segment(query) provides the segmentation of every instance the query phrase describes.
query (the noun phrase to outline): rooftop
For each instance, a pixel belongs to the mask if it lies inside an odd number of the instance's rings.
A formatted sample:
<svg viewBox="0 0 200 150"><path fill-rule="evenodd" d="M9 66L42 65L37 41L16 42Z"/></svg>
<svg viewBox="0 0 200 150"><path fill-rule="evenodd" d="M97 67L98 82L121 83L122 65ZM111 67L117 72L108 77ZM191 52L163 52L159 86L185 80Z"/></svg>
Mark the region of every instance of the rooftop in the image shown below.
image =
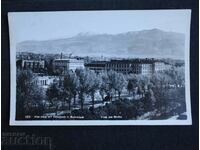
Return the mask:
<svg viewBox="0 0 200 150"><path fill-rule="evenodd" d="M141 59L137 58L135 59L113 59L109 62L114 63L120 63L118 62L123 63L142 63L151 64L157 62L161 62L158 60L153 58L149 58Z"/></svg>
<svg viewBox="0 0 200 150"><path fill-rule="evenodd" d="M105 64L109 62L110 61L93 61L89 63L87 64Z"/></svg>
<svg viewBox="0 0 200 150"><path fill-rule="evenodd" d="M68 58L66 59L54 59L54 61L64 61L73 62L74 61L79 62L83 62L83 60L81 60L73 58Z"/></svg>

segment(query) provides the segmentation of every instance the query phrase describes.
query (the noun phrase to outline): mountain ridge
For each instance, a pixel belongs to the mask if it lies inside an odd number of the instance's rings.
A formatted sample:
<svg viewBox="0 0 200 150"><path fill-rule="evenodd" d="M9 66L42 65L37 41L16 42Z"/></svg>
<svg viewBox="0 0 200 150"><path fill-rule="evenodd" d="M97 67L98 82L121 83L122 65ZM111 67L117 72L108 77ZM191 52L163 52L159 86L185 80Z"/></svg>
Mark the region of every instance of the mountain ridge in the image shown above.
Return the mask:
<svg viewBox="0 0 200 150"><path fill-rule="evenodd" d="M144 57L163 57L161 56L171 57L184 58L184 41L185 39L184 34L180 33L163 31L159 29L149 29L151 30L132 31L116 34L99 34L87 32L88 33L80 33L72 37L68 38L57 39L40 41L24 41L17 44L17 51L22 52L26 52L47 53L61 53L59 52L68 53L73 53L73 55L86 56L95 55L99 56L102 55L112 57L112 56L133 57L139 57L137 56Z"/></svg>

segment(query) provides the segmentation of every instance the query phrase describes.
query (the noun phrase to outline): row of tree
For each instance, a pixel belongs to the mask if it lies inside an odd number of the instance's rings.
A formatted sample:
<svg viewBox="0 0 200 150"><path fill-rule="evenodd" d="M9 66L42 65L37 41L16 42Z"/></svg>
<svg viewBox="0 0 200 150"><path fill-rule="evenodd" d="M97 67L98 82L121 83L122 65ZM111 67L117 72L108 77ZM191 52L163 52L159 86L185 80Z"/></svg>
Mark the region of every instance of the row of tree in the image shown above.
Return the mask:
<svg viewBox="0 0 200 150"><path fill-rule="evenodd" d="M94 108L95 100L95 95L98 91L102 98L102 101L105 97L105 95L111 97L114 93L118 92L118 97L120 100L120 96L122 91L126 84L126 81L123 75L124 74L114 72L114 71L105 72L100 74L96 74L94 71L82 69L78 69L74 72L67 72L62 80L61 78L60 81L61 82L52 84L47 90L47 94L48 100L52 102L54 100L62 100L66 101L69 105L69 110L71 107L71 103L73 98L73 103L75 106L77 96L78 94L78 99L80 100L81 108L81 110L83 110L85 98L85 95L89 95L91 97L92 103L92 108Z"/></svg>
<svg viewBox="0 0 200 150"><path fill-rule="evenodd" d="M64 103L68 103L69 109L70 111L72 103L75 105L79 100L81 110L83 110L86 96L90 96L92 103L92 110L94 109L95 99L95 94L99 93L103 101L107 95L111 100L114 98L120 100L121 98L121 93L126 94L139 95L143 98L149 99L155 101L156 98L159 99L167 88L169 88L172 84L175 88L180 86L184 86L184 68L179 68L173 68L167 71L154 74L150 76L138 75L132 74L126 75L112 71L98 73L98 74L93 71L84 69L78 69L74 72L69 71L65 75L60 78L59 82L51 84L47 90L45 96L42 92L42 89L35 84L34 85L35 78L34 74L29 70L17 70L17 118L23 118L27 114L33 114L42 113L43 109L43 100L48 100L52 105L56 101L63 101ZM157 94L160 97L156 97ZM41 109L35 109L39 107Z"/></svg>
<svg viewBox="0 0 200 150"><path fill-rule="evenodd" d="M103 101L107 95L112 101L113 96L118 99L122 99L120 98L123 91L126 95L126 91L129 91L129 97L131 92L134 96L139 95L143 98L147 92L153 93L153 91L159 93L155 90L159 90L169 88L172 86L176 88L179 86L184 86L184 74L183 69L177 69L173 68L167 71L154 74L150 76L130 74L131 75L125 75L121 73L118 73L114 71L102 72L97 75L94 71L83 69L78 69L74 72L68 72L60 82L59 84L56 83L51 85L47 91L47 96L50 101L57 99L66 101L69 105L69 110L71 107L72 97L73 99L74 106L76 103L77 94L81 105L81 110L83 110L84 103L85 99L85 95L90 96L92 101L92 109L94 109L95 99L95 94L99 92Z"/></svg>

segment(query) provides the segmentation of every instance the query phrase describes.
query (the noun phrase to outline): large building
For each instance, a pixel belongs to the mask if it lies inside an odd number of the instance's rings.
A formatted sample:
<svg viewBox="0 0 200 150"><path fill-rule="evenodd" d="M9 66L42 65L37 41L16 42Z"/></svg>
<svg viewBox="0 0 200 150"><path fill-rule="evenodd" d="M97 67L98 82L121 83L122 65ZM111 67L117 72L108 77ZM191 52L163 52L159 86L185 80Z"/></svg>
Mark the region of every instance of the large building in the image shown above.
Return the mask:
<svg viewBox="0 0 200 150"><path fill-rule="evenodd" d="M45 67L45 61L43 60L18 60L18 65L22 67L24 69L30 69L34 71L39 71L40 69L44 69Z"/></svg>
<svg viewBox="0 0 200 150"><path fill-rule="evenodd" d="M108 62L106 61L95 61L85 64L85 67L91 70L95 70L93 71L98 72L105 71L106 70L106 66Z"/></svg>
<svg viewBox="0 0 200 150"><path fill-rule="evenodd" d="M86 64L85 63L85 67L91 70L98 72L105 70L110 71L108 70L113 70L120 73L127 74L131 73L138 74L142 74L146 75L155 73L156 72L166 70L170 68L172 66L160 61L153 59L121 59L119 60L102 61L96 61Z"/></svg>
<svg viewBox="0 0 200 150"><path fill-rule="evenodd" d="M159 61L155 62L153 67L155 68L153 68L155 72L157 72L170 69L172 65L166 63L164 62Z"/></svg>
<svg viewBox="0 0 200 150"><path fill-rule="evenodd" d="M53 62L53 66L54 72L58 71L62 71L60 72L64 73L69 70L74 71L79 68L84 68L84 61L79 59L72 58L66 59L62 59L63 58L59 59L55 59Z"/></svg>
<svg viewBox="0 0 200 150"><path fill-rule="evenodd" d="M111 61L107 63L106 68L106 70L114 70L114 71L126 74L130 73L139 74L151 74L153 73L153 69L154 59L123 59L121 60L111 60Z"/></svg>
<svg viewBox="0 0 200 150"><path fill-rule="evenodd" d="M117 72L125 73L129 73L130 72L131 64L129 61L125 60L112 60L106 63L106 70L113 70Z"/></svg>

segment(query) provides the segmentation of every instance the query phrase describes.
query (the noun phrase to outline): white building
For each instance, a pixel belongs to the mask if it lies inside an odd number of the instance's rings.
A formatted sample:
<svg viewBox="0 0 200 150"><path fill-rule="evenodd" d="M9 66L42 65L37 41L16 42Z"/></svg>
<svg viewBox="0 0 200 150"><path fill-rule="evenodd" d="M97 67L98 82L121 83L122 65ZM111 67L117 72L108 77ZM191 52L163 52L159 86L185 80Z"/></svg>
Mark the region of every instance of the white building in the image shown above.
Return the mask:
<svg viewBox="0 0 200 150"><path fill-rule="evenodd" d="M152 64L146 64L148 63L145 64L141 64L142 68L141 66L141 74L145 75L152 74L153 73Z"/></svg>
<svg viewBox="0 0 200 150"><path fill-rule="evenodd" d="M84 68L84 61L82 60L73 59L69 59L69 70L75 71L75 70L80 68Z"/></svg>
<svg viewBox="0 0 200 150"><path fill-rule="evenodd" d="M154 71L157 72L165 70L169 70L172 66L163 62L155 62L154 65Z"/></svg>
<svg viewBox="0 0 200 150"><path fill-rule="evenodd" d="M51 84L56 83L59 81L59 77L57 76L37 76L35 79L34 83L40 87L45 88L43 89L47 89Z"/></svg>
<svg viewBox="0 0 200 150"><path fill-rule="evenodd" d="M74 71L79 68L84 68L84 61L82 60L74 59L71 58L67 59L55 59L53 63L54 72L55 71L58 69L61 69L65 74L65 71L70 70Z"/></svg>

